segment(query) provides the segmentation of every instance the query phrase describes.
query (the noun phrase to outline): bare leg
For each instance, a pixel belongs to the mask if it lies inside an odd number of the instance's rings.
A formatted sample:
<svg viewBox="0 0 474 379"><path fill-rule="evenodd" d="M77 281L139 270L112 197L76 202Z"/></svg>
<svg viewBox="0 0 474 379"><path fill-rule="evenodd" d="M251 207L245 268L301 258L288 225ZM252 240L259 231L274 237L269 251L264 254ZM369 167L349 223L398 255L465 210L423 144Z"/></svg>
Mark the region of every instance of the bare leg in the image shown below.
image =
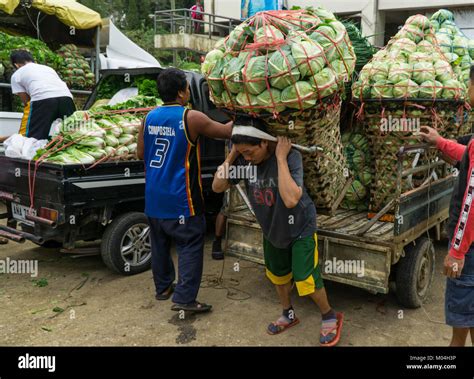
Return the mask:
<svg viewBox="0 0 474 379"><path fill-rule="evenodd" d="M222 238L225 232L226 220L226 216L222 213L221 212L217 215L216 219L215 230L215 234L216 238L222 237L220 238Z"/></svg>
<svg viewBox="0 0 474 379"><path fill-rule="evenodd" d="M466 342L467 336L469 333L469 328L457 328L453 327L453 332L452 339L450 345L452 347L464 347Z"/></svg>
<svg viewBox="0 0 474 379"><path fill-rule="evenodd" d="M290 292L291 294L292 285L291 280L290 282L284 285L275 285L276 291L277 289L278 296L283 309L285 310L289 309L292 305L291 306Z"/></svg>
<svg viewBox="0 0 474 379"><path fill-rule="evenodd" d="M331 309L331 307L328 301L327 295L324 287L321 289L316 289L314 293L308 295L316 304L319 308L321 312L323 315L328 313Z"/></svg>

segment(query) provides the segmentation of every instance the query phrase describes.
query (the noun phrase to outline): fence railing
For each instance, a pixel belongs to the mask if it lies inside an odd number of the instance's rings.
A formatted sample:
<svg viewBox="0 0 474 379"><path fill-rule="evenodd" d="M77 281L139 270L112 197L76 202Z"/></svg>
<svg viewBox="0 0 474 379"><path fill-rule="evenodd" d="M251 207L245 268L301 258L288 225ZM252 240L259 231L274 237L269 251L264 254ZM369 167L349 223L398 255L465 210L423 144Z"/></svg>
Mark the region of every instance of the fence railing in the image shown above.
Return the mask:
<svg viewBox="0 0 474 379"><path fill-rule="evenodd" d="M171 33L184 33L206 35L210 38L214 36L218 36L222 37L228 35L237 25L241 23L241 20L224 16L217 15L199 11L182 8L180 9L157 11L154 14L154 26L155 34L163 32L163 31ZM203 16L201 19L192 18L192 13Z"/></svg>

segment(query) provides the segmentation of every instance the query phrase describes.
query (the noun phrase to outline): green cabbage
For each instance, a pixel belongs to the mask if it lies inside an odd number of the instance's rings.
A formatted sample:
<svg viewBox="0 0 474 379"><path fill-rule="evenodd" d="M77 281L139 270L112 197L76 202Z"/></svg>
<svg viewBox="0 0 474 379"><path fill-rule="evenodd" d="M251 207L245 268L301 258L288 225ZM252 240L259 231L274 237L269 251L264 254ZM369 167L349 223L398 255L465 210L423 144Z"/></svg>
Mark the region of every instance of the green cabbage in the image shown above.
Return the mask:
<svg viewBox="0 0 474 379"><path fill-rule="evenodd" d="M288 48L283 48L279 51L277 51L273 54L268 61L268 67L271 78L270 79L270 83L272 87L276 88L281 90L296 82L300 79L300 72L295 61Z"/></svg>
<svg viewBox="0 0 474 379"><path fill-rule="evenodd" d="M201 70L202 74L209 74L210 72L214 67L218 61L224 57L224 53L222 50L218 49L214 49L209 52L206 56L204 61L201 67Z"/></svg>
<svg viewBox="0 0 474 379"><path fill-rule="evenodd" d="M258 95L267 88L266 77L267 56L258 56L250 59L246 66L243 70L244 84L247 91L254 95Z"/></svg>
<svg viewBox="0 0 474 379"><path fill-rule="evenodd" d="M244 46L249 36L246 30L248 26L245 22L236 27L229 35L225 41L224 45L226 49L236 51L240 51Z"/></svg>
<svg viewBox="0 0 474 379"><path fill-rule="evenodd" d="M259 106L265 106L265 110L270 113L276 112L280 113L285 110L285 106L281 104L281 91L277 89L270 88L270 90L266 90L259 95L257 97L256 101Z"/></svg>
<svg viewBox="0 0 474 379"><path fill-rule="evenodd" d="M313 9L312 8L312 13L313 13L321 19L321 21L325 22L329 22L335 20L336 20L334 14L321 7L317 7Z"/></svg>
<svg viewBox="0 0 474 379"><path fill-rule="evenodd" d="M242 75L242 70L245 65L245 60L240 57L234 57L226 64L223 71L225 87L231 92L235 94L239 93L243 89L242 80L243 82Z"/></svg>
<svg viewBox="0 0 474 379"><path fill-rule="evenodd" d="M389 72L390 64L389 62L377 61L372 63L372 69L371 67L370 77L372 81L377 82L383 80L387 80Z"/></svg>
<svg viewBox="0 0 474 379"><path fill-rule="evenodd" d="M119 141L118 138L111 134L107 134L104 139L106 145L108 146L115 147L119 145Z"/></svg>
<svg viewBox="0 0 474 379"><path fill-rule="evenodd" d="M434 63L435 72L436 76L436 80L443 82L447 80L452 79L452 71L451 66L448 62L444 60L441 60Z"/></svg>
<svg viewBox="0 0 474 379"><path fill-rule="evenodd" d="M97 160L104 158L107 154L105 150L100 148L96 148L85 146L80 146L79 149L80 150L83 152L88 154L93 157Z"/></svg>
<svg viewBox="0 0 474 379"><path fill-rule="evenodd" d="M393 97L396 98L417 98L419 93L419 85L415 82L411 80L404 80L393 85Z"/></svg>
<svg viewBox="0 0 474 379"><path fill-rule="evenodd" d="M135 137L134 135L126 134L122 134L124 135L120 136L118 140L120 145L128 145L134 142L135 141Z"/></svg>
<svg viewBox="0 0 474 379"><path fill-rule="evenodd" d="M441 24L445 22L446 21L453 21L454 19L454 15L451 11L444 9L440 9L431 16L431 21L435 20L439 22Z"/></svg>
<svg viewBox="0 0 474 379"><path fill-rule="evenodd" d="M298 42L293 42L291 46L291 51L294 59L297 65L302 77L313 75L317 73L323 69L325 65L325 61L323 48L316 42L309 39L308 40L302 39Z"/></svg>
<svg viewBox="0 0 474 379"><path fill-rule="evenodd" d="M437 81L431 80L421 83L420 86L419 97L422 98L436 99L440 97L443 91L443 84Z"/></svg>
<svg viewBox="0 0 474 379"><path fill-rule="evenodd" d="M420 84L426 81L434 81L436 76L436 71L432 63L428 62L418 62L413 65L413 73L412 77L414 81L418 84Z"/></svg>
<svg viewBox="0 0 474 379"><path fill-rule="evenodd" d="M429 19L425 16L419 14L411 16L407 19L405 24L411 25L418 28L419 29L428 32L431 26L431 23Z"/></svg>
<svg viewBox="0 0 474 379"><path fill-rule="evenodd" d="M379 80L372 85L371 93L371 97L376 98L393 98L393 83L387 80Z"/></svg>
<svg viewBox="0 0 474 379"><path fill-rule="evenodd" d="M411 65L407 63L401 63L397 62L390 66L388 77L389 81L394 83L401 82L399 81L410 79L412 74L412 69L413 69L412 65Z"/></svg>
<svg viewBox="0 0 474 379"><path fill-rule="evenodd" d="M282 40L285 38L282 32L272 25L265 25L263 26L258 28L255 33L255 43L273 44L275 41Z"/></svg>
<svg viewBox="0 0 474 379"><path fill-rule="evenodd" d="M77 145L86 146L103 148L105 145L104 139L97 137L86 137L79 139L76 141L75 142Z"/></svg>
<svg viewBox="0 0 474 379"><path fill-rule="evenodd" d="M469 54L472 60L473 59L474 61L474 40L469 40L468 43L468 48Z"/></svg>
<svg viewBox="0 0 474 379"><path fill-rule="evenodd" d="M442 93L442 97L445 99L456 99L461 97L463 92L463 87L461 83L457 80L453 79L451 79L444 82L443 83L444 88Z"/></svg>
<svg viewBox="0 0 474 379"><path fill-rule="evenodd" d="M434 50L434 45L428 41L427 40L423 40L417 44L417 51L419 52L431 54Z"/></svg>
<svg viewBox="0 0 474 379"><path fill-rule="evenodd" d="M329 68L325 68L317 74L311 77L310 80L312 87L316 89L316 94L318 94L320 99L331 95L337 91L338 85L336 80L336 76L333 71Z"/></svg>
<svg viewBox="0 0 474 379"><path fill-rule="evenodd" d="M390 51L395 51L404 52L410 54L415 52L417 48L417 44L411 40L407 38L397 38L390 46L389 44Z"/></svg>
<svg viewBox="0 0 474 379"><path fill-rule="evenodd" d="M257 99L257 96L243 92L240 92L236 97L236 101L241 107L245 107L246 111L254 112L258 113L261 110L257 107L259 106Z"/></svg>
<svg viewBox="0 0 474 379"><path fill-rule="evenodd" d="M314 95L314 91L312 86L307 82L302 81L298 81L293 85L291 85L284 89L281 94L281 100L283 104L290 108L301 109L307 109L313 107L316 103L316 99Z"/></svg>
<svg viewBox="0 0 474 379"><path fill-rule="evenodd" d="M355 179L346 193L345 197L348 201L353 202L357 202L363 200L367 195L367 191L364 185L359 181Z"/></svg>
<svg viewBox="0 0 474 379"><path fill-rule="evenodd" d="M115 155L118 156L126 156L130 153L128 148L126 146L122 146L118 148L117 148L115 152Z"/></svg>
<svg viewBox="0 0 474 379"><path fill-rule="evenodd" d="M455 36L453 40L453 53L458 55L459 56L463 56L467 54L468 54L468 40L466 37L462 36Z"/></svg>

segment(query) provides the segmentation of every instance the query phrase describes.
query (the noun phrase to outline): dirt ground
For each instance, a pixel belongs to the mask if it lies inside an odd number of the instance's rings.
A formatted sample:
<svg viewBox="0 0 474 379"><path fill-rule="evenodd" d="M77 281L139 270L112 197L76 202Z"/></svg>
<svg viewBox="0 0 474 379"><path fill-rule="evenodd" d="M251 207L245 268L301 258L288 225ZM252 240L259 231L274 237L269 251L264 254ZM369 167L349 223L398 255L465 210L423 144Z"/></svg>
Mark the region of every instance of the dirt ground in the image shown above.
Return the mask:
<svg viewBox="0 0 474 379"><path fill-rule="evenodd" d="M278 336L268 336L265 331L267 324L279 317L280 309L274 289L265 277L263 266L240 260L240 271L234 271L235 258L229 257L223 262L210 259L211 236L207 237L203 283L198 300L213 304L213 312L205 315L187 316L182 320L170 309L171 301L159 302L155 300L151 271L129 277L119 276L109 271L98 256L76 257L59 253L57 249L40 248L31 243L0 245L0 259L39 260L39 273L36 279L27 274L0 274L0 345L6 346L116 346L312 346L317 345L321 317L315 305L308 299L299 298L294 292L294 306L301 324ZM400 309L393 293L386 295L373 295L363 290L336 283L326 282L330 302L335 309L345 313L345 323L340 346L446 346L450 339L450 330L444 323L444 279L441 273L441 265L445 252L445 244L436 244L436 272L434 282L425 305L418 310L404 310L402 319L398 318ZM223 284L218 280L222 272Z"/></svg>

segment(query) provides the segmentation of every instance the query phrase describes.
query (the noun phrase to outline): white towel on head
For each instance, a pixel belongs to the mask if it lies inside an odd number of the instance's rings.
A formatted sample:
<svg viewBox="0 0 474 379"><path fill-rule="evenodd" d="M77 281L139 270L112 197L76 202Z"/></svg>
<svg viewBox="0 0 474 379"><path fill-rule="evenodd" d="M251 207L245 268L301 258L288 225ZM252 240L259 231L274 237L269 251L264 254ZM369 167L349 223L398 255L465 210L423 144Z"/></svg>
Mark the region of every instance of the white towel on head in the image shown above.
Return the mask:
<svg viewBox="0 0 474 379"><path fill-rule="evenodd" d="M247 136L266 140L276 142L277 138L252 126L243 126L237 125L233 127L232 132L232 136L237 135Z"/></svg>

